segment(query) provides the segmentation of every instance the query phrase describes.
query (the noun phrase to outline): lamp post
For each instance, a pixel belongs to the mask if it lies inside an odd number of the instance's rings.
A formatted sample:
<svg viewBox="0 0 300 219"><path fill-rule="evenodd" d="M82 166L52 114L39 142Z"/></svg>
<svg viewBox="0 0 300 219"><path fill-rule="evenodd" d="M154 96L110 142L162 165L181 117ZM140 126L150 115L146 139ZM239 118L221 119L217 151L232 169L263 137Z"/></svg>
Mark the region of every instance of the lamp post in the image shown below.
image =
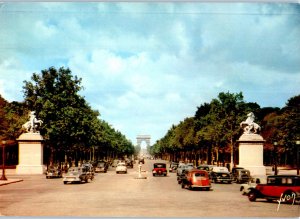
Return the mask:
<svg viewBox="0 0 300 219"><path fill-rule="evenodd" d="M5 147L6 141L2 141L2 175L0 179L1 180L7 180L6 176L5 175Z"/></svg>
<svg viewBox="0 0 300 219"><path fill-rule="evenodd" d="M297 175L299 175L299 154L300 140L297 140L296 143L297 151L296 149L297 156L296 154L297 162L296 160L297 164Z"/></svg>
<svg viewBox="0 0 300 219"><path fill-rule="evenodd" d="M277 142L274 142L274 166L275 170L274 171L274 175L277 175L278 174L277 167Z"/></svg>

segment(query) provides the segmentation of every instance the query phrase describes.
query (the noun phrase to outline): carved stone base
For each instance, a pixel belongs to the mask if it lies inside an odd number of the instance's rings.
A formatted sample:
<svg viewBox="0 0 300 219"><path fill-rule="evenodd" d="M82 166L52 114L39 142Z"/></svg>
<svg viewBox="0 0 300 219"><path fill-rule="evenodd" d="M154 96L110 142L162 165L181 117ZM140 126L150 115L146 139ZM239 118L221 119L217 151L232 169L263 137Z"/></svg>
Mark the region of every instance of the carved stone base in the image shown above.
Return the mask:
<svg viewBox="0 0 300 219"><path fill-rule="evenodd" d="M266 169L263 164L263 146L264 142L263 137L257 134L243 134L238 141L239 143L239 167L243 167L246 169L250 170L251 177L252 176L266 176Z"/></svg>
<svg viewBox="0 0 300 219"><path fill-rule="evenodd" d="M21 174L19 175L26 174L43 174L44 172L44 166L42 165L35 165L37 166L31 165L17 165L16 170L16 174Z"/></svg>
<svg viewBox="0 0 300 219"><path fill-rule="evenodd" d="M43 140L42 136L38 133L23 133L17 140L19 144L19 165L17 165L16 169L16 173L19 174L43 174L44 172L43 161L43 143L42 145Z"/></svg>

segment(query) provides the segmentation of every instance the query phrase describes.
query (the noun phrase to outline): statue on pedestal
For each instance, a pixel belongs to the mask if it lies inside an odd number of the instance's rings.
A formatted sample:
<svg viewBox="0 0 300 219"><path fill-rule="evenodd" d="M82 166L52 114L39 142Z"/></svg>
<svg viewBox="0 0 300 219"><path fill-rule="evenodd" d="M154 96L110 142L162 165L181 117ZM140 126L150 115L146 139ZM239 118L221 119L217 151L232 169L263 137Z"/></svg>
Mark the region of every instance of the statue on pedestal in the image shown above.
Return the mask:
<svg viewBox="0 0 300 219"><path fill-rule="evenodd" d="M261 128L258 124L254 122L254 119L255 117L253 112L249 112L251 113L247 114L247 118L246 121L244 121L240 123L240 127L243 128L244 132L244 134L253 134L251 133L256 134L259 130L260 132Z"/></svg>
<svg viewBox="0 0 300 219"><path fill-rule="evenodd" d="M35 111L31 111L29 114L29 121L28 121L24 124L21 126L27 131L25 132L34 133L39 133L38 128L39 130L39 128L43 122L42 120L39 120L36 118Z"/></svg>

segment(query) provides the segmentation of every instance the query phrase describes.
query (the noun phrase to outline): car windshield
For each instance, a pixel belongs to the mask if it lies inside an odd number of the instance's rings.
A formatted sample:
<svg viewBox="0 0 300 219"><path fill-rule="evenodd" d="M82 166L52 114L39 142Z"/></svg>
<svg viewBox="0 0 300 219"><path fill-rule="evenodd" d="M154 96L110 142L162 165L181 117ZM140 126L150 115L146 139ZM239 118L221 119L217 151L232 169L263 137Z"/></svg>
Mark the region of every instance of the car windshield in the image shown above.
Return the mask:
<svg viewBox="0 0 300 219"><path fill-rule="evenodd" d="M205 167L201 166L196 169L203 170L209 171L209 167Z"/></svg>
<svg viewBox="0 0 300 219"><path fill-rule="evenodd" d="M167 166L164 164L154 164L154 168L165 168Z"/></svg>
<svg viewBox="0 0 300 219"><path fill-rule="evenodd" d="M198 177L205 177L205 173L195 173L195 176Z"/></svg>
<svg viewBox="0 0 300 219"><path fill-rule="evenodd" d="M118 166L125 166L125 163L119 163Z"/></svg>

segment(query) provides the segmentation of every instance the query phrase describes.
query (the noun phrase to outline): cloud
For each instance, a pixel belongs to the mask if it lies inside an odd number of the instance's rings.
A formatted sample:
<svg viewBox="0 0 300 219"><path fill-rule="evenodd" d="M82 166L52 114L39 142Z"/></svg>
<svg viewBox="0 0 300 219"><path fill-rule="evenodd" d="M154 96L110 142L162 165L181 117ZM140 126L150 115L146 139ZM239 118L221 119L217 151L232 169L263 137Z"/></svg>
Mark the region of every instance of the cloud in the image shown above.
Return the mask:
<svg viewBox="0 0 300 219"><path fill-rule="evenodd" d="M0 20L7 21L1 23L0 38L0 95L9 100L22 100L22 80L30 80L31 74L52 66L59 67L64 66L70 68L74 75L81 77L84 88L81 92L93 108L100 110L101 117L134 141L137 134L151 134L154 141L163 136L170 126L195 113L197 107L217 96L219 92L243 92L246 101L256 102L263 106L283 106L289 97L299 94L300 62L300 49L299 4L257 4L233 3L227 4L191 3L113 3L109 2L91 3L52 3L44 2L42 3L5 3L5 7L0 7Z"/></svg>

